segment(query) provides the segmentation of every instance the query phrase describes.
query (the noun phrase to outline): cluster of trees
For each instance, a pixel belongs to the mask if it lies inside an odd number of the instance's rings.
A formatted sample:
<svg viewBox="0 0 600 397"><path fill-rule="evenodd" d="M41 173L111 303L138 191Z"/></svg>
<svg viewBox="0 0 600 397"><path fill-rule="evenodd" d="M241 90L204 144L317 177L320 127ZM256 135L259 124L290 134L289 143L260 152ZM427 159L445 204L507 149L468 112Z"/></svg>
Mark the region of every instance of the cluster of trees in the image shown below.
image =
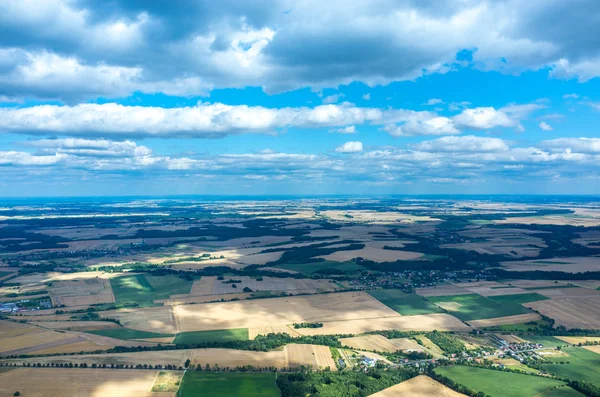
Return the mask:
<svg viewBox="0 0 600 397"><path fill-rule="evenodd" d="M450 334L440 332L435 330L425 334L427 338L440 347L442 350L448 354L459 354L466 351L466 347L461 341L454 337Z"/></svg>
<svg viewBox="0 0 600 397"><path fill-rule="evenodd" d="M315 322L316 323L307 322L303 322L301 323L293 323L293 325L295 329L306 328L321 328L323 327L323 323Z"/></svg>
<svg viewBox="0 0 600 397"><path fill-rule="evenodd" d="M398 368L385 370L377 368L372 368L364 372L352 371L330 372L303 372L287 374L279 374L277 378L277 384L280 388L282 397L304 397L310 395L317 395L323 397L349 397L368 396L386 388L402 382L418 375L418 370L410 368Z"/></svg>
<svg viewBox="0 0 600 397"><path fill-rule="evenodd" d="M588 382L582 381L576 380L578 381L568 381L568 385L572 388L580 392L586 396L591 397L600 397L600 388Z"/></svg>

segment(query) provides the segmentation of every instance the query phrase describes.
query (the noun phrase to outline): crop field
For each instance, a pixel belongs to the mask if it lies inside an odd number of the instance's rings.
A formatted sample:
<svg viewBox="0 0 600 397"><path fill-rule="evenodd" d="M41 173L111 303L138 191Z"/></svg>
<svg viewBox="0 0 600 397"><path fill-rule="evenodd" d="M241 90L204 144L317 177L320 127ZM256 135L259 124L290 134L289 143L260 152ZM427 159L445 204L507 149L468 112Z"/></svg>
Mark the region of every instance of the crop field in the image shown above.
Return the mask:
<svg viewBox="0 0 600 397"><path fill-rule="evenodd" d="M388 317L399 317L397 313L364 292L346 292L321 295L314 295L217 303L182 305L173 307L173 311L179 332L186 332L206 330L218 330L234 328L257 328L276 325L284 325L301 322L307 322L364 319L378 319Z"/></svg>
<svg viewBox="0 0 600 397"><path fill-rule="evenodd" d="M469 295L473 293L466 289L457 286L453 284L446 284L444 285L439 285L434 287L418 288L415 290L416 294L425 297L449 296L460 295Z"/></svg>
<svg viewBox="0 0 600 397"><path fill-rule="evenodd" d="M565 287L561 288L547 288L534 291L546 297L554 299L571 299L594 298L600 298L600 291L595 289L583 288L573 286L568 288Z"/></svg>
<svg viewBox="0 0 600 397"><path fill-rule="evenodd" d="M103 321L37 321L30 324L49 329L55 329L79 331L90 331L103 330L116 329L121 328L119 325L113 322Z"/></svg>
<svg viewBox="0 0 600 397"><path fill-rule="evenodd" d="M321 260L323 261L307 261L304 263L278 263L275 267L297 272L309 274L328 269L332 269L341 273L345 272L349 272L366 269L352 260L344 262Z"/></svg>
<svg viewBox="0 0 600 397"><path fill-rule="evenodd" d="M281 349L266 352L217 348L197 349L186 349L151 351L141 351L130 353L108 353L85 355L77 354L73 355L38 357L19 359L6 359L1 362L15 363L19 365L23 363L44 363L66 364L70 363L104 364L109 365L113 364L134 365L140 364L157 365L168 365L183 366L188 358L193 365L204 365L227 367L246 366L288 368L302 365L314 368L331 366L332 371L336 370L329 347L317 345L306 345L292 344L285 346Z"/></svg>
<svg viewBox="0 0 600 397"><path fill-rule="evenodd" d="M242 328L240 329L233 329L209 331L198 331L178 333L173 341L176 344L198 344L208 342L219 342L239 340L249 340L248 328Z"/></svg>
<svg viewBox="0 0 600 397"><path fill-rule="evenodd" d="M184 373L179 371L160 371L156 378L151 390L153 392L178 392Z"/></svg>
<svg viewBox="0 0 600 397"><path fill-rule="evenodd" d="M552 362L551 364L543 364L542 366L547 372L561 377L593 383L595 386L600 387L600 354L578 347L568 347L562 349L562 352L568 354L568 357L556 357L556 358L545 356L546 360ZM560 364L560 362L568 362L568 364Z"/></svg>
<svg viewBox="0 0 600 397"><path fill-rule="evenodd" d="M408 316L402 316L383 318L362 319L341 321L325 321L322 328L304 328L296 330L299 334L306 335L350 334L361 334L367 332L386 330L417 331L431 331L435 330L444 331L470 331L469 327L453 316L443 313L435 314Z"/></svg>
<svg viewBox="0 0 600 397"><path fill-rule="evenodd" d="M526 303L524 305L535 310L548 317L554 319L557 325L562 325L568 328L593 329L600 329L600 298L584 298L582 299L555 299Z"/></svg>
<svg viewBox="0 0 600 397"><path fill-rule="evenodd" d="M7 372L0 372L0 396L11 396L18 390L23 397L101 397L109 396L114 397L173 397L173 392L151 392L152 386L159 371L143 370L96 370L72 368L66 370L62 368L17 368Z"/></svg>
<svg viewBox="0 0 600 397"><path fill-rule="evenodd" d="M397 397L401 396L420 397L429 397L433 396L446 397L461 397L466 395L457 392L425 375L420 375L396 385L383 390L370 396L371 397Z"/></svg>
<svg viewBox="0 0 600 397"><path fill-rule="evenodd" d="M116 303L128 305L135 304L141 307L150 306L154 306L154 300L168 298L172 295L181 294L189 294L193 282L179 277L170 275L162 276L152 276L137 274L139 275L126 276L111 278L111 283L115 298Z"/></svg>
<svg viewBox="0 0 600 397"><path fill-rule="evenodd" d="M570 344L586 343L591 342L596 342L600 343L600 337L586 336L556 336L556 338L566 342Z"/></svg>
<svg viewBox="0 0 600 397"><path fill-rule="evenodd" d="M515 325L515 327L511 327L508 329L515 330L520 330L525 331L533 326L532 325L525 324L532 321L538 321L542 319L540 315L534 312L530 312L532 313L518 315L508 316L493 318L478 320L472 320L468 322L471 326L480 328L487 327L493 327L500 326L501 330L503 325Z"/></svg>
<svg viewBox="0 0 600 397"><path fill-rule="evenodd" d="M288 364L291 367L298 367L302 365L311 367L314 369L324 369L328 367L332 370L336 370L336 366L332 356L331 349L327 346L304 344L290 344L285 346L284 350L287 356Z"/></svg>
<svg viewBox="0 0 600 397"><path fill-rule="evenodd" d="M528 293L509 295L493 296L488 298L496 302L507 305L523 305L521 304L532 302L549 299L549 298L540 294L533 292L528 292Z"/></svg>
<svg viewBox="0 0 600 397"><path fill-rule="evenodd" d="M589 271L600 271L600 257L595 257L570 257L553 259L537 260L515 261L501 262L502 267L510 271L533 271L537 270L542 271L557 271L571 273L579 273Z"/></svg>
<svg viewBox="0 0 600 397"><path fill-rule="evenodd" d="M225 280L218 280L217 277L206 276L194 282L189 296L222 295L242 292L245 287L249 288L253 291L283 291L291 293L311 293L333 291L340 289L336 284L327 280L300 279L284 278L263 277L261 282L253 278L246 276L236 276L230 278L240 281L235 283L225 283L229 278ZM232 284L236 284L236 288L232 288Z"/></svg>
<svg viewBox="0 0 600 397"><path fill-rule="evenodd" d="M126 340L137 339L142 339L163 338L174 337L170 334L164 334L148 332L130 329L122 327L117 328L106 329L92 330L86 331L86 332L98 335L105 336L113 338Z"/></svg>
<svg viewBox="0 0 600 397"><path fill-rule="evenodd" d="M327 255L317 256L328 261L345 262L360 257L369 260L379 262L394 262L400 260L414 260L423 257L423 253L409 251L397 250L392 250L367 246L358 250L341 250Z"/></svg>
<svg viewBox="0 0 600 397"><path fill-rule="evenodd" d="M456 316L464 321L476 320L509 316L520 314L525 314L532 312L521 305L510 302L506 303L501 303L491 299L474 294L470 295L441 296L429 297L427 299Z"/></svg>
<svg viewBox="0 0 600 397"><path fill-rule="evenodd" d="M171 306L165 306L161 307L153 307L134 309L126 309L100 312L101 317L106 318L114 318L119 320L124 327L142 331L166 334L173 334L177 333L175 321L173 314L173 310Z"/></svg>
<svg viewBox="0 0 600 397"><path fill-rule="evenodd" d="M546 247L544 240L536 236L532 236L533 232L528 230L518 229L499 229L484 227L469 229L458 232L459 235L470 240L478 240L475 242L469 242L439 245L442 248L449 248L474 251L480 254L500 255L504 255L515 258L528 257L536 257L540 254L540 249Z"/></svg>
<svg viewBox="0 0 600 397"><path fill-rule="evenodd" d="M341 344L356 349L363 350L367 350L392 353L401 350L408 350L412 351L419 350L423 350L423 347L413 340L407 338L389 339L381 335L365 335L367 336L362 336L340 339Z"/></svg>
<svg viewBox="0 0 600 397"><path fill-rule="evenodd" d="M368 291L369 295L370 295L403 316L435 313L439 313L443 312L439 308L420 296L415 294L408 294L399 290L391 289L385 290L374 290Z"/></svg>
<svg viewBox="0 0 600 397"><path fill-rule="evenodd" d="M296 337L301 335L290 325L280 325L278 326L268 326L257 328L252 328L248 329L248 333L249 339L253 340L259 335L266 335L270 333L285 333L291 336Z"/></svg>
<svg viewBox="0 0 600 397"><path fill-rule="evenodd" d="M207 397L227 397L234 396L257 397L280 397L280 391L275 382L276 376L274 373L218 373L187 371L183 378L181 387L179 392L179 396L184 397L194 397L198 396Z"/></svg>
<svg viewBox="0 0 600 397"><path fill-rule="evenodd" d="M582 397L582 395L570 388L560 381L552 379L534 376L473 367L462 366L454 365L456 366L437 367L434 372L447 377L458 383L477 391L483 392L493 397L526 397L543 396ZM561 388L560 394L554 394L550 390L557 387Z"/></svg>

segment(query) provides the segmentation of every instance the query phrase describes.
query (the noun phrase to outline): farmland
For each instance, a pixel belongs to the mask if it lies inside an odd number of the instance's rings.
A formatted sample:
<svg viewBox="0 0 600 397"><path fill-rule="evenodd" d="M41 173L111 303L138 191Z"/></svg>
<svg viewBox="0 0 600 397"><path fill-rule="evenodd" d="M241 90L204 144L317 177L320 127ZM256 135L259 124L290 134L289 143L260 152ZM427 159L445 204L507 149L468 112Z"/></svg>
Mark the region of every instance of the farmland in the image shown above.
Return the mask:
<svg viewBox="0 0 600 397"><path fill-rule="evenodd" d="M532 397L542 395L547 396L576 397L582 395L567 386L562 382L551 379L479 368L460 366L438 367L434 373L442 375L451 379L455 382L477 391L483 392L493 397Z"/></svg>
<svg viewBox="0 0 600 397"><path fill-rule="evenodd" d="M466 386L493 396L516 395L552 397L580 395L565 385L566 381L461 365L503 366L531 373L544 371L572 380L595 380L597 346L571 347L579 343L594 343L600 336L600 271L596 229L554 224L536 225L510 221L519 218L566 217L571 211L595 215L595 202L535 202L531 197L508 203L497 199L322 198L262 200L205 200L200 198L54 203L51 217L34 205L19 208L0 222L0 261L10 277L0 281L0 302L5 315L0 321L0 363L17 364L10 372L32 370L41 380L62 364L65 383L73 365L88 365L89 377L107 378L91 382L109 394L123 382L119 374L131 374L131 395L194 395L199 392L252 395L263 380L279 396L272 369L278 368L277 382L310 395L363 394L367 393L460 396L458 392L416 372L416 368L432 368ZM498 338L514 344L533 342L545 345L508 358ZM42 392L14 380L24 396ZM64 395L65 389L49 380L50 389ZM82 395L94 395L93 391L79 385ZM132 368L146 368L152 379ZM50 296L42 305L35 296Z"/></svg>
<svg viewBox="0 0 600 397"><path fill-rule="evenodd" d="M252 397L277 397L281 395L275 381L275 374L271 373L212 373L187 371L183 378L180 390L179 395L183 397L194 397L198 396L215 397L243 396Z"/></svg>
<svg viewBox="0 0 600 397"><path fill-rule="evenodd" d="M517 303L512 302L510 297L504 304L490 298L485 298L479 295L473 294L468 295L442 296L428 297L427 299L443 309L448 311L462 320L467 321L517 315L530 313L529 310Z"/></svg>
<svg viewBox="0 0 600 397"><path fill-rule="evenodd" d="M437 313L443 312L440 309L426 300L419 296L414 294L407 294L399 290L373 290L367 292L373 297L403 316L424 314Z"/></svg>

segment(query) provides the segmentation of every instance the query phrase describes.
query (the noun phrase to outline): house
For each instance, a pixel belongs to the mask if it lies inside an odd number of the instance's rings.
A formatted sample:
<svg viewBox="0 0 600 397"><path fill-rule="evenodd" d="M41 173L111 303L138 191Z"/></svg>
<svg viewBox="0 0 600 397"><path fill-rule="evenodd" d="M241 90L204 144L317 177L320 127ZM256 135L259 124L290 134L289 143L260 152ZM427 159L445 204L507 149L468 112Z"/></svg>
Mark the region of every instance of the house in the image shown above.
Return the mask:
<svg viewBox="0 0 600 397"><path fill-rule="evenodd" d="M367 357L363 357L361 361L363 364L369 367L373 367L377 363L377 359Z"/></svg>

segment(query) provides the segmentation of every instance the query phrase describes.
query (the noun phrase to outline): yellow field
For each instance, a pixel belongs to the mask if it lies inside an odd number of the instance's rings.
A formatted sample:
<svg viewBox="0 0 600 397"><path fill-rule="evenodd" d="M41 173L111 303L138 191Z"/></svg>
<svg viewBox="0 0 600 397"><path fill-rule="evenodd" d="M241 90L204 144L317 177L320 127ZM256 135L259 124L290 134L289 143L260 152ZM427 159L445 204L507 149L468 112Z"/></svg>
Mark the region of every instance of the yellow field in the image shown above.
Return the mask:
<svg viewBox="0 0 600 397"><path fill-rule="evenodd" d="M7 362L20 364L24 362L37 363L71 363L104 364L109 365L113 364L134 365L138 364L183 366L187 358L195 365L200 364L204 366L208 363L212 368L216 363L221 367L232 367L250 365L257 367L266 367L273 366L279 368L297 367L301 365L316 368L330 366L331 370L336 370L329 347L325 346L292 344L278 350L263 352L216 348L212 349L192 349L153 351L126 353L109 353L103 354L38 357L23 359L1 360Z"/></svg>
<svg viewBox="0 0 600 397"><path fill-rule="evenodd" d="M298 329L297 332L303 335L351 334L359 334L367 332L382 330L423 331L431 331L435 330L444 331L470 331L469 327L453 316L446 314L430 314L426 315L402 316L383 318L362 319L342 321L331 321L323 322L323 328L308 328Z"/></svg>
<svg viewBox="0 0 600 397"><path fill-rule="evenodd" d="M152 387L152 392L177 392L181 383L182 378L184 373L181 371L160 371Z"/></svg>
<svg viewBox="0 0 600 397"><path fill-rule="evenodd" d="M398 397L402 396L413 397L429 397L433 396L440 397L460 397L465 395L454 391L442 384L424 375L421 375L371 395L371 397Z"/></svg>
<svg viewBox="0 0 600 397"><path fill-rule="evenodd" d="M590 351L600 354L600 345L595 345L597 346L586 346L585 348Z"/></svg>
<svg viewBox="0 0 600 397"><path fill-rule="evenodd" d="M515 315L479 320L475 320L467 322L472 326L478 328L483 327L487 327L508 324L515 324L527 322L532 321L536 321L541 319L540 315L536 313L529 313L527 314Z"/></svg>
<svg viewBox="0 0 600 397"><path fill-rule="evenodd" d="M562 325L568 328L595 329L600 328L600 298L584 298L582 299L555 299L526 303L523 305L538 311L544 315L554 319L557 325Z"/></svg>
<svg viewBox="0 0 600 397"><path fill-rule="evenodd" d="M216 277L206 276L194 282L189 296L219 295L232 294L239 294L246 286L253 291L283 291L293 293L309 293L335 291L338 287L333 283L326 279L322 280L281 278L263 277L262 282L247 276L237 276L232 278L242 281L236 284L237 288L232 288L231 284L226 283Z"/></svg>
<svg viewBox="0 0 600 397"><path fill-rule="evenodd" d="M59 281L53 282L49 290L54 306L77 306L98 304L115 302L115 298L109 280L105 278L94 278L90 279Z"/></svg>
<svg viewBox="0 0 600 397"><path fill-rule="evenodd" d="M440 347L433 343L430 339L423 335L417 335L415 338L419 340L426 348L428 352L434 356L434 358L438 358L444 356L444 352L442 351Z"/></svg>
<svg viewBox="0 0 600 397"><path fill-rule="evenodd" d="M559 339L571 344L585 343L588 342L600 342L600 337L576 336L578 337L560 336L556 336L555 338Z"/></svg>
<svg viewBox="0 0 600 397"><path fill-rule="evenodd" d="M381 335L369 335L363 336L339 339L343 345L353 348L363 350L367 350L392 353L401 350L423 350L421 346L414 341L407 338L393 339L389 339Z"/></svg>
<svg viewBox="0 0 600 397"><path fill-rule="evenodd" d="M62 368L17 368L7 372L0 372L0 396L12 396L14 392L19 391L22 396L27 397L104 397L108 396L115 397L170 397L175 395L171 392L151 392L152 386L158 374L158 371L144 370L111 370L107 369L99 370L71 368L66 370Z"/></svg>
<svg viewBox="0 0 600 397"><path fill-rule="evenodd" d="M29 323L43 328L57 330L89 331L94 330L110 329L121 328L118 324L112 322L104 321L37 321Z"/></svg>
<svg viewBox="0 0 600 397"><path fill-rule="evenodd" d="M363 292L348 292L322 295L299 296L280 298L249 300L245 301L174 306L173 311L176 323L176 329L180 332L237 328L259 328L277 325L284 325L299 322L332 321L344 321L362 319L384 319L388 317L401 318L398 314L369 295Z"/></svg>
<svg viewBox="0 0 600 397"><path fill-rule="evenodd" d="M165 306L161 307L153 307L137 309L126 309L114 311L108 311L100 312L101 317L106 318L114 318L120 320L121 324L126 327L138 330L159 333L174 334L177 332L173 314L173 310L171 306Z"/></svg>
<svg viewBox="0 0 600 397"><path fill-rule="evenodd" d="M301 365L309 365L314 369L323 369L328 367L332 370L337 369L329 347L325 346L304 344L293 344L285 346L284 351L286 353L289 367L297 367Z"/></svg>

